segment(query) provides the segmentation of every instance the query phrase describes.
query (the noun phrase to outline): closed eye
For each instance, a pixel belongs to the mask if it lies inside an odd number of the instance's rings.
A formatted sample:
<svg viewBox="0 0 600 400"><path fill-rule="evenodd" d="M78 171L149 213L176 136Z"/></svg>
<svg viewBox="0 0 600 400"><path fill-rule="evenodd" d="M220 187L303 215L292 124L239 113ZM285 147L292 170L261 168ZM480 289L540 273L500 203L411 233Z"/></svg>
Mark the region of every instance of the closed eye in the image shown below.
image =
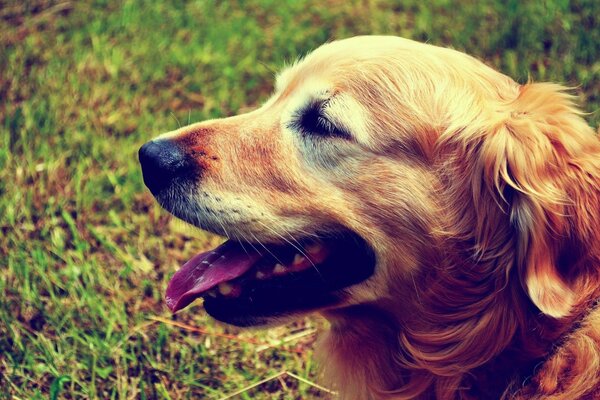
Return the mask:
<svg viewBox="0 0 600 400"><path fill-rule="evenodd" d="M313 101L295 113L292 119L288 125L288 127L303 134L307 135L327 137L338 137L349 138L350 136L347 131L337 125L326 115L325 110L327 105L327 101Z"/></svg>

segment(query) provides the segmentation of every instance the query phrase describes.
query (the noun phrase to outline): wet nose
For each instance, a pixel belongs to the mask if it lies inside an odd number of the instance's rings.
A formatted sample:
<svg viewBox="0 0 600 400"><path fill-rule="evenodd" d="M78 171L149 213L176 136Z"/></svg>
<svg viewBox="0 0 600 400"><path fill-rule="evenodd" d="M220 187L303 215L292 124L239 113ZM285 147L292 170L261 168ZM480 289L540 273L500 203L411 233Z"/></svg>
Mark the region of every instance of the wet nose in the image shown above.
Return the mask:
<svg viewBox="0 0 600 400"><path fill-rule="evenodd" d="M139 160L141 165L144 182L151 192L155 195L169 186L175 178L186 176L190 171L191 165L184 151L176 144L169 140L153 140L144 144L139 150Z"/></svg>

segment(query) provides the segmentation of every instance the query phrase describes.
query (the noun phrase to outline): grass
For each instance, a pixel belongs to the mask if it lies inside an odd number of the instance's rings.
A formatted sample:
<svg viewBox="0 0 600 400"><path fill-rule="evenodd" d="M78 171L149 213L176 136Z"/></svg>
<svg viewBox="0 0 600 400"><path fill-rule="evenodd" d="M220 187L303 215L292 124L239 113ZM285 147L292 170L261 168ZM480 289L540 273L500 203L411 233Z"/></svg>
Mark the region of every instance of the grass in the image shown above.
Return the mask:
<svg viewBox="0 0 600 400"><path fill-rule="evenodd" d="M137 0L80 2L8 1L0 0L0 399L164 399L197 398L218 399L239 391L241 399L309 399L329 396L308 383L319 379L311 357L315 330L324 323L312 318L284 327L260 331L240 331L213 323L197 304L172 318L161 300L169 277L189 256L221 240L172 220L143 188L136 152L142 142L188 122L234 114L258 104L270 94L274 70L325 41L360 34L394 34L468 51L521 82L551 80L574 86L593 126L600 124L600 4L597 0L498 1L335 1L172 1L168 3ZM249 385L274 376L264 384L245 391Z"/></svg>

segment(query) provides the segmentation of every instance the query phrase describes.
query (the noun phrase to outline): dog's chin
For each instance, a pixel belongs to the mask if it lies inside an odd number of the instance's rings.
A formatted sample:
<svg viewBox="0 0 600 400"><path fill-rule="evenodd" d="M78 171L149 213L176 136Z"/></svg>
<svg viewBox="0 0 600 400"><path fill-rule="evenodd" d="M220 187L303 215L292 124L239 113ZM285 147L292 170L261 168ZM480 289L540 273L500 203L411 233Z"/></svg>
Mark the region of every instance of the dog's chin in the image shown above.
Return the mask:
<svg viewBox="0 0 600 400"><path fill-rule="evenodd" d="M270 299L266 298L258 302L251 301L247 298L241 299L221 299L208 297L204 298L204 308L209 315L220 322L240 327L261 327L281 325L295 320L306 314L330 307L334 307L340 303L340 295L333 293L326 295L320 294L310 301L300 302L296 304L288 302L283 296L272 295Z"/></svg>

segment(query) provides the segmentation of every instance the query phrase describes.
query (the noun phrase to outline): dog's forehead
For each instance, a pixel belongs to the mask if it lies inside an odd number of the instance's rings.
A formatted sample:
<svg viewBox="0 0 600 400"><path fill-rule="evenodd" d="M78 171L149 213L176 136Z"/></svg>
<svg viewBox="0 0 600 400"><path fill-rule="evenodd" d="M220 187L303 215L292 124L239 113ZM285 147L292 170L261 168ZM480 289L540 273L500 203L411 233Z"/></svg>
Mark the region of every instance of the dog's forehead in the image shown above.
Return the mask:
<svg viewBox="0 0 600 400"><path fill-rule="evenodd" d="M276 78L276 93L291 91L309 77L313 80L343 83L343 77L350 71L358 71L361 62L368 60L373 61L396 50L406 48L422 46L422 44L406 39L396 37L376 36L361 36L327 43L319 47L301 59L282 69Z"/></svg>
<svg viewBox="0 0 600 400"><path fill-rule="evenodd" d="M472 58L467 64L463 58L468 56L455 51L396 37L380 36L363 36L326 43L285 68L276 77L275 92L270 102L284 101L300 93L310 91L318 95L321 91L333 95L344 92L367 101L384 93L394 91L399 96L424 85L429 81L438 81L448 77L449 71L469 67L477 67L482 63L472 64Z"/></svg>
<svg viewBox="0 0 600 400"><path fill-rule="evenodd" d="M354 38L345 39L324 44L308 54L300 64L313 64L320 70L327 71L339 67L355 65L363 61L378 59L395 53L409 50L413 52L425 52L427 49L436 51L437 47L398 37L380 36L359 36Z"/></svg>

